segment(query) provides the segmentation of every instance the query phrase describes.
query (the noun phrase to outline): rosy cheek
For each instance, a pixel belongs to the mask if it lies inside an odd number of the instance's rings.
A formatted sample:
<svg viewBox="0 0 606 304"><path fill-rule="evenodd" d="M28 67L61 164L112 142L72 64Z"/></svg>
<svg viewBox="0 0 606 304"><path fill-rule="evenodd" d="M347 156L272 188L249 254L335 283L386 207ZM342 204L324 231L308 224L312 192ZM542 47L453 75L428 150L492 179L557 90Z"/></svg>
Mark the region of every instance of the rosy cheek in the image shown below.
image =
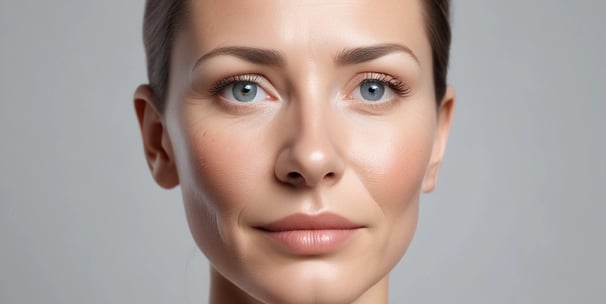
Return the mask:
<svg viewBox="0 0 606 304"><path fill-rule="evenodd" d="M401 214L408 204L418 198L420 186L430 157L433 139L430 132L424 131L418 126L408 127L399 125L402 128L387 128L382 130L383 136L377 136L354 139L355 146L350 150L354 151L352 163L366 189L386 215Z"/></svg>

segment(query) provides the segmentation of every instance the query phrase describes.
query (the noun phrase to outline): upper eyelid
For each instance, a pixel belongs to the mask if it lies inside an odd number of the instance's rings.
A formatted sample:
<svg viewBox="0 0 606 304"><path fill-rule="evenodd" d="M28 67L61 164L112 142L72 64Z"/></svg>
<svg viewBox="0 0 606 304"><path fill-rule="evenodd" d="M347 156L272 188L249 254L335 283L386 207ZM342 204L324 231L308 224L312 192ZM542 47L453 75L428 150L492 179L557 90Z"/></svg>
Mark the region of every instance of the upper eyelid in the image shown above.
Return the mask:
<svg viewBox="0 0 606 304"><path fill-rule="evenodd" d="M270 81L265 77L260 74L250 73L248 74L240 74L228 76L214 83L211 88L210 91L212 95L216 95L229 86L237 82L251 82L256 84L269 95L275 98L278 98L274 95L277 93Z"/></svg>
<svg viewBox="0 0 606 304"><path fill-rule="evenodd" d="M233 75L225 77L221 79L213 84L213 87L218 87L230 85L234 83L235 82L251 82L259 84L258 78L263 77L257 74L241 74L237 75Z"/></svg>
<svg viewBox="0 0 606 304"><path fill-rule="evenodd" d="M378 72L363 72L365 73L361 73L360 77L363 78L360 82L361 84L363 81L370 80L375 80L383 82L388 83L395 81L399 83L405 83L399 79L398 78L386 73Z"/></svg>

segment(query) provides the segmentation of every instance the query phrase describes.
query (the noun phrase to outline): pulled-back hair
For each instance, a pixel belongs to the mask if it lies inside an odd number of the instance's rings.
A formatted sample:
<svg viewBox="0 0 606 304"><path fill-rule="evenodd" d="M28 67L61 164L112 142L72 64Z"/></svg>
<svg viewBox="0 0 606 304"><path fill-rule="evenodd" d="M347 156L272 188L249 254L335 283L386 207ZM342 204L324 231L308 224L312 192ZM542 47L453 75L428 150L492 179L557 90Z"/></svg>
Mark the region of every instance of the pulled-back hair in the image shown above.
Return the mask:
<svg viewBox="0 0 606 304"><path fill-rule="evenodd" d="M143 39L146 56L147 69L150 87L158 109L162 111L166 103L169 80L170 60L176 33L186 17L187 0L146 0L143 27ZM424 9L425 29L431 45L433 66L433 74L436 102L440 102L445 94L451 41L450 14L450 0L420 0Z"/></svg>

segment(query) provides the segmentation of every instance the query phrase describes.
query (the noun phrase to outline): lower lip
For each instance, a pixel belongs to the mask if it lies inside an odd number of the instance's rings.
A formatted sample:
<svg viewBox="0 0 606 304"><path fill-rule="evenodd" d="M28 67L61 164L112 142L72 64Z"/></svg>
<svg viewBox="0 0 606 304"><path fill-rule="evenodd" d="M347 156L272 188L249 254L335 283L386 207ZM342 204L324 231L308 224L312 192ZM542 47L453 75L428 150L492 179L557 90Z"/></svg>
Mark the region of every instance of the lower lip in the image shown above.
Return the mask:
<svg viewBox="0 0 606 304"><path fill-rule="evenodd" d="M263 231L264 234L289 252L298 255L315 255L328 254L336 251L344 245L358 229L331 229L327 230L304 230L282 231L275 232L267 231Z"/></svg>

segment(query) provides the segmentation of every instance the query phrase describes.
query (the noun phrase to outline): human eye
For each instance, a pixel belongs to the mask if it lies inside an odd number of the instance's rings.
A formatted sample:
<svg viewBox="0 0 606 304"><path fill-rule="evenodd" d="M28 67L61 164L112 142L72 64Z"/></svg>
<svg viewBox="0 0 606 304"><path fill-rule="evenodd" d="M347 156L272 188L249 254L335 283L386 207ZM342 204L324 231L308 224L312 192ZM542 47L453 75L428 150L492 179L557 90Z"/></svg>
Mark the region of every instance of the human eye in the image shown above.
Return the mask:
<svg viewBox="0 0 606 304"><path fill-rule="evenodd" d="M410 93L410 88L403 82L387 74L372 72L363 74L359 77L357 77L357 85L350 94L349 99L361 101L367 103L384 103L392 101L397 97L407 97Z"/></svg>
<svg viewBox="0 0 606 304"><path fill-rule="evenodd" d="M230 102L237 103L251 103L266 100L271 100L273 99L265 90L261 84L267 82L261 75L247 74L245 75L237 75L228 77L223 79L218 82L211 88L210 92L212 96L217 96Z"/></svg>

